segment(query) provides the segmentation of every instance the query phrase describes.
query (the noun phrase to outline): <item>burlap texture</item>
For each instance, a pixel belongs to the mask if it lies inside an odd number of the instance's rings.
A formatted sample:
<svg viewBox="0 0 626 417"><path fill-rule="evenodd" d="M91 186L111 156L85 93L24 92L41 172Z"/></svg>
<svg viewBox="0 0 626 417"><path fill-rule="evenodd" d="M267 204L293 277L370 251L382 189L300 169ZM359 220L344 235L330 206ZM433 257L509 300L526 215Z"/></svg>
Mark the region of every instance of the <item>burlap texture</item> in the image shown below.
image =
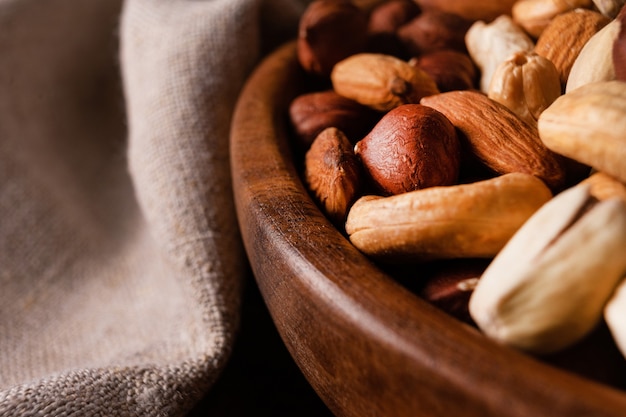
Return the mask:
<svg viewBox="0 0 626 417"><path fill-rule="evenodd" d="M212 386L226 362L238 328L241 284L246 262L237 228L229 173L228 136L233 106L243 82L264 51L293 33L294 23L305 2L237 0L190 1L172 0L0 0L0 416L181 416Z"/></svg>

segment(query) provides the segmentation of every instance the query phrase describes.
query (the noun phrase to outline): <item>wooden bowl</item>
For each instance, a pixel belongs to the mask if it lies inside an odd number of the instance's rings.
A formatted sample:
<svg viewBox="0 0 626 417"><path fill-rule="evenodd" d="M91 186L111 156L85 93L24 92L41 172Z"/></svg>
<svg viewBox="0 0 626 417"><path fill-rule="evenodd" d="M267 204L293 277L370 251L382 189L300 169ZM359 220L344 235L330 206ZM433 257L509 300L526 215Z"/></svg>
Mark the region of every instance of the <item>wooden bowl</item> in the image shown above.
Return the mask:
<svg viewBox="0 0 626 417"><path fill-rule="evenodd" d="M290 148L287 112L289 102L300 92L304 76L296 61L295 42L281 47L262 62L247 81L236 107L231 132L231 158L234 193L243 241L257 282L278 330L290 353L309 382L333 413L339 416L463 416L467 417L590 416L626 416L626 394L622 391L567 372L489 340L476 329L457 320L424 301L379 269L356 249L323 215L309 196L300 179Z"/></svg>

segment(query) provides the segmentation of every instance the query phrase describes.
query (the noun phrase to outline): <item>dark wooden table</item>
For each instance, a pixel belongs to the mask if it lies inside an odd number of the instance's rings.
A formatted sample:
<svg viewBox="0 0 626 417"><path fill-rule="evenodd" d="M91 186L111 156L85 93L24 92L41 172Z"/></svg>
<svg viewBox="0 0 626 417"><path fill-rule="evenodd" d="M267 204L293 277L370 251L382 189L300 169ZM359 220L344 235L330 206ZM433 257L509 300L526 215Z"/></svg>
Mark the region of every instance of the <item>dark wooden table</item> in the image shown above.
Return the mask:
<svg viewBox="0 0 626 417"><path fill-rule="evenodd" d="M274 325L253 278L250 272L245 283L243 298L241 329L234 346L232 355L220 378L203 400L198 404L188 417L237 417L248 416L261 417L268 416L329 417L333 416L310 386L289 354Z"/></svg>

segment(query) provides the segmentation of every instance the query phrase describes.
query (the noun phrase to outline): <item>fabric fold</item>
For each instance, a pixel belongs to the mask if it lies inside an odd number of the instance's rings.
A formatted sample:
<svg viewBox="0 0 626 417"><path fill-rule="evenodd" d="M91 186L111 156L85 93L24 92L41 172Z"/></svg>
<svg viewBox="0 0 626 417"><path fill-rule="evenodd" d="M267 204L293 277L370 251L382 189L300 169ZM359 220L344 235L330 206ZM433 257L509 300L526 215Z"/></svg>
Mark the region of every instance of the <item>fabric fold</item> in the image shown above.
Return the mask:
<svg viewBox="0 0 626 417"><path fill-rule="evenodd" d="M231 113L241 87L260 55L260 1L237 0L193 1L138 0L77 2L69 0L12 0L0 2L0 249L0 416L87 415L126 416L183 416L213 384L225 364L238 329L241 285L247 264L238 233L230 180L228 142Z"/></svg>

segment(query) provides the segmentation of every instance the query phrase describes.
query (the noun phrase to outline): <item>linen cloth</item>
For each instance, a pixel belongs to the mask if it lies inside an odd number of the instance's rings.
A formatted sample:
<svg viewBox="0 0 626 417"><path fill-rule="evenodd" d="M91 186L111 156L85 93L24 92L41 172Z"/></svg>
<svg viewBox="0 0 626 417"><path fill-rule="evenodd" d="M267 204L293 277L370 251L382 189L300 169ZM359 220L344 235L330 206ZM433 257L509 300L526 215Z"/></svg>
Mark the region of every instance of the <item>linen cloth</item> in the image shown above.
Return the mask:
<svg viewBox="0 0 626 417"><path fill-rule="evenodd" d="M298 0L88 0L0 0L0 416L182 416L209 390L227 361L238 328L242 277L247 271L232 198L228 146L231 115L241 86L259 59L284 39L295 36L296 21L306 2Z"/></svg>

